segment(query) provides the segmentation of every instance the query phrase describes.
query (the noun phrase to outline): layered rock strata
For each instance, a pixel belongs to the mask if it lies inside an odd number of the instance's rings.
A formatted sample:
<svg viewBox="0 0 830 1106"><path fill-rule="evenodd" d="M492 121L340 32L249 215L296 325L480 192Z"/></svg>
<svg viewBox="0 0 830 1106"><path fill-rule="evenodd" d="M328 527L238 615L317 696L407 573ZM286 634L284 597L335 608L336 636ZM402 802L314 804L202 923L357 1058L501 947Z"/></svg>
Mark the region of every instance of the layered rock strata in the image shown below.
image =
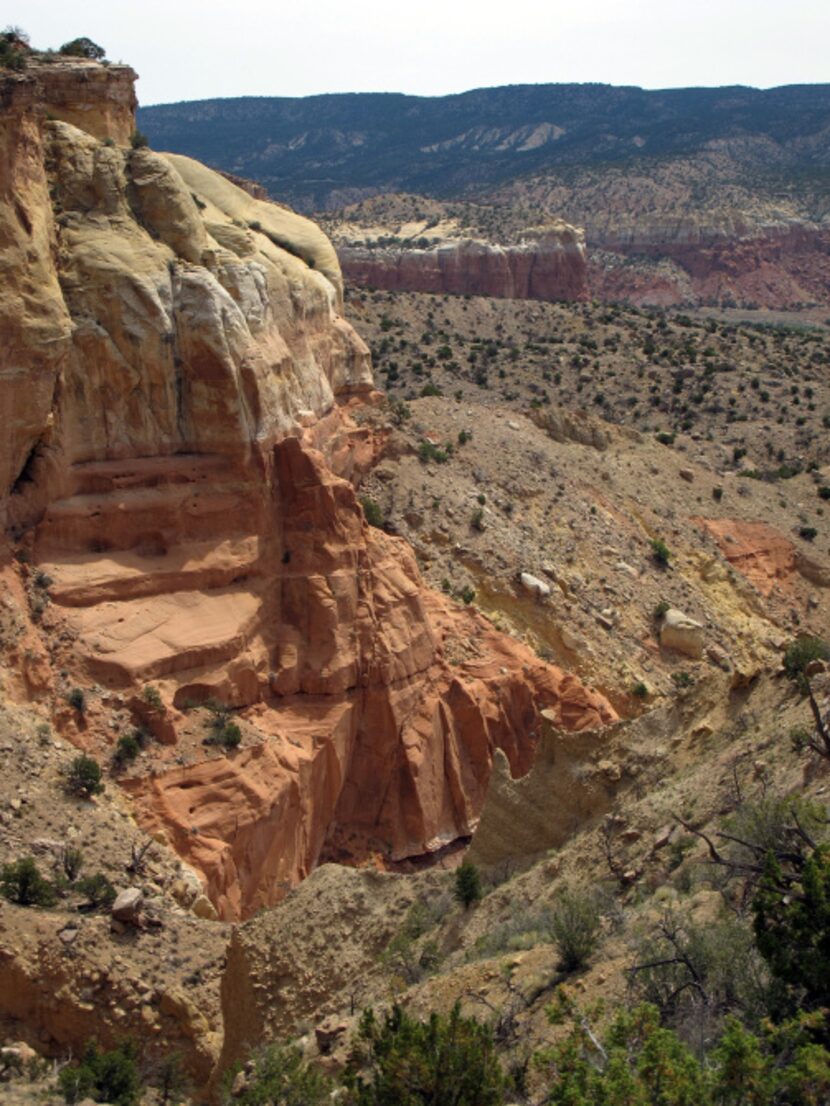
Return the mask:
<svg viewBox="0 0 830 1106"><path fill-rule="evenodd" d="M826 302L830 296L830 230L820 224L796 223L754 227L737 225L706 228L675 226L654 226L617 234L606 231L588 235L590 255L589 280L592 296L605 301L625 301L640 305L720 304L778 309Z"/></svg>
<svg viewBox="0 0 830 1106"><path fill-rule="evenodd" d="M352 283L395 291L464 294L552 301L583 301L589 298L585 244L582 231L563 223L554 225L518 244L501 245L468 238L443 241L423 249L406 246L380 249L356 245L339 244L338 254L345 277Z"/></svg>
<svg viewBox="0 0 830 1106"><path fill-rule="evenodd" d="M351 422L344 407L373 388L367 348L341 316L342 282L335 250L314 223L254 197L188 158L123 147L124 120L95 113L94 134L75 125L91 67L77 68L78 96L66 66L5 78L0 223L4 253L0 322L6 354L0 381L0 410L10 431L0 446L0 518L50 587L52 604L42 619L54 663L84 687L94 683L122 703L136 703L150 681L162 698L151 769L123 781L143 825L194 865L220 917L239 918L277 901L324 857L383 862L433 850L475 828L496 747L524 772L533 758L540 708L549 708L566 728L594 727L615 717L607 701L468 612L425 590L406 544L368 527L350 481L371 457L376 444ZM194 737L186 710L210 699L239 711L242 748L221 755ZM116 737L93 701L82 723L63 707L54 720L73 741L107 755ZM55 690L47 674L33 694ZM111 99L122 104L121 73Z"/></svg>

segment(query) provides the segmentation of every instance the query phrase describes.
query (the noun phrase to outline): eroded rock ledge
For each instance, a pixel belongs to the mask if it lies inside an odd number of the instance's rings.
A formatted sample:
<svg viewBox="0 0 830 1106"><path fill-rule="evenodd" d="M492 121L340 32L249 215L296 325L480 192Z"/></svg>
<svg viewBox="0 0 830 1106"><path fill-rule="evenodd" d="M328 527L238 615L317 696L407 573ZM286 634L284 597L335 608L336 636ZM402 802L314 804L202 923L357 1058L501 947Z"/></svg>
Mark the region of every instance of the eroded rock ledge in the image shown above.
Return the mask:
<svg viewBox="0 0 830 1106"><path fill-rule="evenodd" d="M10 430L0 445L0 523L51 583L51 603L33 637L22 693L53 703L55 724L76 743L108 757L118 736L109 708L136 702L151 682L164 703L150 764L122 781L141 823L196 868L220 917L233 920L276 902L324 858L378 863L426 852L473 831L497 747L518 773L526 771L534 753L540 708L549 708L566 729L593 727L616 717L608 702L483 621L424 588L406 543L368 528L350 481L371 458L376 445L349 418L347 406L373 389L368 349L341 315L342 282L335 250L314 223L257 198L188 158L123 147L133 103L124 91L128 73L83 63L7 80L0 89L7 107L0 123L0 227L5 257L0 312L4 357L0 381L0 421ZM190 736L184 707L212 697L238 710L244 736L241 749L222 755ZM61 703L61 671L79 685L105 688L81 722ZM87 111L91 88L118 111Z"/></svg>

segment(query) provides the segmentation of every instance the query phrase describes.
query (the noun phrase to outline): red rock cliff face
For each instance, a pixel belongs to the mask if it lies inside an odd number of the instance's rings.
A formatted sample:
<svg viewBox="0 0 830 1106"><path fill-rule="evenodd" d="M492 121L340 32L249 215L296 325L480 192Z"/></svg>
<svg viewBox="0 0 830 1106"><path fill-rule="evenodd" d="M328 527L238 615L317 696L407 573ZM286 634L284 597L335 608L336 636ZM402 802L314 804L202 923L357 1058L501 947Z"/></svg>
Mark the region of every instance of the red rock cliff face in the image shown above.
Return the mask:
<svg viewBox="0 0 830 1106"><path fill-rule="evenodd" d="M593 239L589 280L592 293L599 299L668 306L687 303L719 304L724 303L777 309L830 300L830 230L819 225L794 223L755 228L736 226L717 228L666 226L610 235L606 232Z"/></svg>
<svg viewBox="0 0 830 1106"><path fill-rule="evenodd" d="M564 225L518 246L500 246L473 240L450 241L428 249L370 249L358 246L340 245L338 254L346 279L353 283L390 290L482 295L504 298L580 301L588 298L587 267L582 231Z"/></svg>
<svg viewBox="0 0 830 1106"><path fill-rule="evenodd" d="M5 353L0 400L12 431L0 445L0 510L6 532L54 582L41 630L52 646L53 671L25 684L31 695L48 696L62 668L76 684L109 688L110 701L141 703L140 692L151 682L166 706L150 720L156 733L151 770L122 781L144 826L166 839L199 872L219 914L230 920L277 901L324 857L381 861L425 853L473 830L484 796L495 748L502 748L519 772L532 760L540 708L551 708L567 729L598 725L615 717L608 703L481 620L424 589L405 543L368 528L347 476L359 472L373 448L341 406L372 389L368 350L339 313L343 288L334 249L313 223L253 197L190 159L118 148L71 124L46 120L24 96L4 121L0 227L7 243L7 278L0 293L0 327ZM203 745L185 708L210 697L238 710L243 745L226 755ZM117 737L93 699L82 730L55 698L55 723L77 743L108 756Z"/></svg>

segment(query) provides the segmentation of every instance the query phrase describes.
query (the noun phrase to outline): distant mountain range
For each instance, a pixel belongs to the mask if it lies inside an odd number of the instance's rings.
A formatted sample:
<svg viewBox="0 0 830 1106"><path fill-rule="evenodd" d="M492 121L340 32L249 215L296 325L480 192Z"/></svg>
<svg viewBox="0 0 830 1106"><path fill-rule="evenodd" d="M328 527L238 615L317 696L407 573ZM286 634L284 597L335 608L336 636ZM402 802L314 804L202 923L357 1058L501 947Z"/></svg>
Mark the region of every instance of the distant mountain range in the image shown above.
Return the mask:
<svg viewBox="0 0 830 1106"><path fill-rule="evenodd" d="M748 172L790 177L793 172L815 176L823 191L830 177L830 85L797 85L764 90L742 87L651 90L595 84L552 84L498 87L433 98L377 93L332 94L300 98L248 97L187 102L139 108L138 124L155 148L187 154L222 169L262 182L271 196L306 211L327 210L382 192L411 192L442 198L479 196L512 180L558 171L661 161L726 150Z"/></svg>

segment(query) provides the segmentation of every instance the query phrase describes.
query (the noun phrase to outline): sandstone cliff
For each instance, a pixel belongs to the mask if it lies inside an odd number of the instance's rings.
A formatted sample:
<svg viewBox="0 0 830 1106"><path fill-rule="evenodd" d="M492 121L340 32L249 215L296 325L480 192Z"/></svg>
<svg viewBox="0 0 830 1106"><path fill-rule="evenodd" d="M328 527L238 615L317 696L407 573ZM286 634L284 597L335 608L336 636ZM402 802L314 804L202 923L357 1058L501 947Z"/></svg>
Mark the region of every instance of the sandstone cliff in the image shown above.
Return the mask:
<svg viewBox="0 0 830 1106"><path fill-rule="evenodd" d="M588 298L587 266L583 232L560 222L531 235L521 243L504 245L468 238L442 240L424 249L405 245L380 249L342 243L337 250L345 277L352 283L395 291L401 290L438 293L465 294L553 301L582 301Z"/></svg>
<svg viewBox="0 0 830 1106"><path fill-rule="evenodd" d="M375 447L349 419L345 405L373 387L367 348L341 316L342 283L335 250L314 223L260 200L190 159L122 145L129 132L123 70L107 86L107 69L82 65L38 66L4 80L2 208L3 278L0 323L6 352L0 406L9 434L0 447L0 517L9 537L50 583L51 604L41 616L38 678L23 682L23 692L52 705L54 721L72 741L107 757L119 733L103 701L129 706L143 722L141 691L151 680L164 705L148 722L161 742L123 784L143 825L195 867L222 918L244 916L279 899L322 858L387 861L428 852L474 829L497 746L520 772L531 764L540 708L551 708L565 727L594 726L615 716L605 699L492 629L483 619L424 589L406 544L368 527L350 481ZM196 734L189 710L210 699L241 712L242 748L220 756ZM61 701L69 682L106 689L79 720ZM91 85L119 110L85 112Z"/></svg>

